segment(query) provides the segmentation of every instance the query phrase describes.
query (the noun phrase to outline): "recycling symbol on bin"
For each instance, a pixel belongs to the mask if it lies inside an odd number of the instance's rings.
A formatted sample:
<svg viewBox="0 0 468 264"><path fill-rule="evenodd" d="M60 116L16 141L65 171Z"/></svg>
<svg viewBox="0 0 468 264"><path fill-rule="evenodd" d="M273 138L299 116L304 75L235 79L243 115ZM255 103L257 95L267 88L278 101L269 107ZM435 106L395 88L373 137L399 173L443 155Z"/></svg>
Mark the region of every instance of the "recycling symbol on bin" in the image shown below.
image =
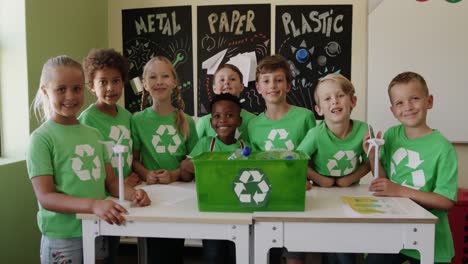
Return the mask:
<svg viewBox="0 0 468 264"><path fill-rule="evenodd" d="M291 139L288 139L288 133L286 129L272 129L269 134L268 136L268 140L265 141L265 150L268 151L274 149L274 148L281 149L293 150L294 148L294 144ZM282 142L280 141L284 141L284 146L278 146L278 144Z"/></svg>
<svg viewBox="0 0 468 264"><path fill-rule="evenodd" d="M423 169L417 169L425 160L420 160L420 156L418 152L412 151L408 149L403 148L399 148L392 156L390 172L391 176L395 175L397 168L402 161L407 157L407 162L405 166L414 170L411 172L412 186L405 179L401 184L401 185L414 189L418 190L426 184L426 178Z"/></svg>
<svg viewBox="0 0 468 264"><path fill-rule="evenodd" d="M108 155L112 158L111 163L113 168L117 168L118 166L118 156L114 155L113 148L117 142L119 142L120 139L121 144L125 145L132 146L132 140L130 135L130 131L124 126L120 125L118 126L111 126L111 127L109 134L109 138L113 139L110 141L101 141L106 147ZM125 156L126 154L126 161L129 167L130 166L131 166L133 158L131 151L130 151L123 154ZM128 144L125 144L124 141L128 141Z"/></svg>
<svg viewBox="0 0 468 264"><path fill-rule="evenodd" d="M342 176L347 175L351 173L355 170L357 161L356 154L355 152L351 150L345 151L340 150L332 157L335 159L329 159L327 166L329 172L331 176Z"/></svg>
<svg viewBox="0 0 468 264"><path fill-rule="evenodd" d="M168 152L172 154L176 152L181 143L181 140L175 128L171 125L160 125L156 131L157 135L153 135L152 143L157 153L166 153L166 148ZM166 145L163 143L169 142L167 141L172 141L171 144Z"/></svg>
<svg viewBox="0 0 468 264"><path fill-rule="evenodd" d="M267 202L269 198L271 191L271 187L268 179L264 173L259 169L241 169L239 175L239 177L235 180L233 185L234 191L239 200L240 203L248 207L260 207L264 206Z"/></svg>
<svg viewBox="0 0 468 264"><path fill-rule="evenodd" d="M91 174L95 180L99 179L101 175L101 162L98 156L95 156L95 150L88 144L83 145L77 145L75 148L75 153L78 157L72 158L72 169L75 173L82 181L86 181L91 179Z"/></svg>

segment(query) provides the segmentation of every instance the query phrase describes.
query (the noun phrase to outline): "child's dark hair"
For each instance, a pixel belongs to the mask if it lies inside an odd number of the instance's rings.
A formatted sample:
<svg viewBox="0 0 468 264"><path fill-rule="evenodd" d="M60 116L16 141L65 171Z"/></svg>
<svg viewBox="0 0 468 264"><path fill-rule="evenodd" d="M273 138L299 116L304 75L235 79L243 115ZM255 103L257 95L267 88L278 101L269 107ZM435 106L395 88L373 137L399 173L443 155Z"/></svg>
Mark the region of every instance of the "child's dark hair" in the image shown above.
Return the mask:
<svg viewBox="0 0 468 264"><path fill-rule="evenodd" d="M238 74L239 78L241 83L243 83L243 76L239 68L234 65L230 64L223 64L218 67L213 76L213 80L214 79L219 71L223 69L227 68L233 71L237 74Z"/></svg>
<svg viewBox="0 0 468 264"><path fill-rule="evenodd" d="M89 85L91 85L97 71L106 68L117 69L120 73L123 82L126 82L128 78L129 64L128 60L124 57L118 52L113 49L91 49L87 56L83 61L83 66L86 77L86 80Z"/></svg>
<svg viewBox="0 0 468 264"><path fill-rule="evenodd" d="M403 72L394 77L388 86L388 93L390 100L391 101L392 101L391 96L391 91L392 87L398 84L406 84L412 81L418 81L421 85L425 94L425 95L429 95L429 92L427 84L425 80L420 74L414 72L406 71L408 72Z"/></svg>
<svg viewBox="0 0 468 264"><path fill-rule="evenodd" d="M241 103L239 98L237 96L227 93L221 93L223 94L215 95L213 98L210 102L210 111L211 111L215 103L219 102L220 101L230 101L238 105L241 110L242 108Z"/></svg>
<svg viewBox="0 0 468 264"><path fill-rule="evenodd" d="M256 80L257 82L260 74L270 73L279 69L284 71L285 76L288 84L292 84L292 76L289 63L281 56L279 55L270 55L272 56L267 56L262 59L259 63L256 69Z"/></svg>

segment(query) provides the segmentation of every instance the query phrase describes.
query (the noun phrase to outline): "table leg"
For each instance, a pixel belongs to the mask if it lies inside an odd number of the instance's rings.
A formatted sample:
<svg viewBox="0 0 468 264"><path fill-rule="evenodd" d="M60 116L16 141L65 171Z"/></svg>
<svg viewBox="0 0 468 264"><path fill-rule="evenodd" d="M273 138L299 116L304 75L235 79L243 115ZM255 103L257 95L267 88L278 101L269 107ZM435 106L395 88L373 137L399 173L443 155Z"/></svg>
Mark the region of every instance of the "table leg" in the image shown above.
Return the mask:
<svg viewBox="0 0 468 264"><path fill-rule="evenodd" d="M83 242L83 263L86 264L94 264L95 262L95 239L99 234L99 220L82 220L82 230L83 234L82 238Z"/></svg>
<svg viewBox="0 0 468 264"><path fill-rule="evenodd" d="M284 247L283 232L283 224L274 222L257 222L254 226L254 263L259 264L269 264L269 250L272 248L277 247L281 248Z"/></svg>

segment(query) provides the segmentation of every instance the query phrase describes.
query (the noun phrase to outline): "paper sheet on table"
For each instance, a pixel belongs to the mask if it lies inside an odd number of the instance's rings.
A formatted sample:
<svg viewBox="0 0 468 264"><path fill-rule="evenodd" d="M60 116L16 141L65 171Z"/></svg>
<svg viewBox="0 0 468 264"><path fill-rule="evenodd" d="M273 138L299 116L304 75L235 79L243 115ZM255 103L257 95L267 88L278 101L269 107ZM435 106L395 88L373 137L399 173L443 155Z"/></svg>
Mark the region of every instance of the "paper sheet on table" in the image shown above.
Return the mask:
<svg viewBox="0 0 468 264"><path fill-rule="evenodd" d="M196 195L196 191L194 190L189 190L185 188L178 186L167 186L171 188L159 188L157 191L157 196L155 197L155 201L160 203L164 205L170 206L189 199L195 199Z"/></svg>
<svg viewBox="0 0 468 264"><path fill-rule="evenodd" d="M218 68L224 58L225 55L227 51L227 49L221 51L204 61L203 61L202 65L202 69L207 69L207 74L210 75L214 74Z"/></svg>
<svg viewBox="0 0 468 264"><path fill-rule="evenodd" d="M400 215L407 213L396 201L390 198L381 198L369 196L342 196L341 198L347 206L349 208L354 212L363 215L377 214Z"/></svg>

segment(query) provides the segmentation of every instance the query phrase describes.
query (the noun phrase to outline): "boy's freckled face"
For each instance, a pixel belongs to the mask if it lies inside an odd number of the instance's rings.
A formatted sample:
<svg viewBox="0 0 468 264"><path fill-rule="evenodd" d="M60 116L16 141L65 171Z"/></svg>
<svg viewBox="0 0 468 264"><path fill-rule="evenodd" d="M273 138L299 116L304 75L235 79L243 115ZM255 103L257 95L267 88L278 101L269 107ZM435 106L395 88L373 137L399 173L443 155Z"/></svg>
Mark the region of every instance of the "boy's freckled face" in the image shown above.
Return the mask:
<svg viewBox="0 0 468 264"><path fill-rule="evenodd" d="M213 82L213 90L215 94L228 93L239 97L245 87L241 81L239 74L229 68L223 68L217 72Z"/></svg>
<svg viewBox="0 0 468 264"><path fill-rule="evenodd" d="M256 84L257 90L262 96L267 104L276 104L280 103L285 102L287 93L291 90L291 85L287 81L285 73L282 69L278 69L274 71L269 73L264 73L259 75L258 80Z"/></svg>
<svg viewBox="0 0 468 264"><path fill-rule="evenodd" d="M240 126L242 122L242 118L240 116L240 106L235 103L228 100L223 100L215 103L212 107L211 115L212 114L210 121L212 127L217 134L219 139L225 143L231 143L235 142L235 134L236 128Z"/></svg>
<svg viewBox="0 0 468 264"><path fill-rule="evenodd" d="M390 108L395 118L396 118L406 127L411 127L415 128L427 125L426 122L427 111L433 107L433 99L432 95L426 95L422 86L418 81L409 81L411 82L397 84L392 87L390 91L390 96L392 104Z"/></svg>
<svg viewBox="0 0 468 264"><path fill-rule="evenodd" d="M122 78L120 73L117 69L111 68L104 68L96 71L92 84L91 91L95 92L99 102L110 106L115 105L120 98L122 94L123 88L123 83Z"/></svg>
<svg viewBox="0 0 468 264"><path fill-rule="evenodd" d="M315 107L316 112L320 115L324 117L327 121L336 123L347 122L349 121L352 109L356 106L356 96L351 96L345 93L339 83L332 81L323 81L317 88L316 94L318 98L318 103Z"/></svg>

